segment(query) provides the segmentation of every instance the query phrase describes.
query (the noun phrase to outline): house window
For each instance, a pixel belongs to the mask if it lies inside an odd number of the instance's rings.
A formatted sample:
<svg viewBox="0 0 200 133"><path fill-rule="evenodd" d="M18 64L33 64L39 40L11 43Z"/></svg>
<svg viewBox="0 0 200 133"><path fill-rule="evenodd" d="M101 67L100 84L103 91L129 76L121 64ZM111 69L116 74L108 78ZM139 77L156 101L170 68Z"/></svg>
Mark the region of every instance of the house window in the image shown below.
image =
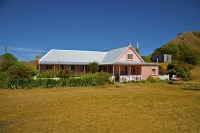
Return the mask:
<svg viewBox="0 0 200 133"><path fill-rule="evenodd" d="M46 70L51 69L52 69L52 65L46 65Z"/></svg>
<svg viewBox="0 0 200 133"><path fill-rule="evenodd" d="M60 65L60 69L63 69L64 71L64 65Z"/></svg>
<svg viewBox="0 0 200 133"><path fill-rule="evenodd" d="M132 60L133 58L133 54L127 54L127 58L128 60Z"/></svg>
<svg viewBox="0 0 200 133"><path fill-rule="evenodd" d="M74 65L71 65L71 70L74 70Z"/></svg>
<svg viewBox="0 0 200 133"><path fill-rule="evenodd" d="M152 69L152 75L155 75L156 73L156 69Z"/></svg>

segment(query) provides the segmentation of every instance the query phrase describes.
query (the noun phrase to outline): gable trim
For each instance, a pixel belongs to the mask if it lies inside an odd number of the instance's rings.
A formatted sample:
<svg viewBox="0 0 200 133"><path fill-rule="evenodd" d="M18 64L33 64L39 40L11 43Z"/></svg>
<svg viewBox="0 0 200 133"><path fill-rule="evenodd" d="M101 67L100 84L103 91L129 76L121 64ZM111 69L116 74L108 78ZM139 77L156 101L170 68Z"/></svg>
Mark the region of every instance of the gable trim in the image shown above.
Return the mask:
<svg viewBox="0 0 200 133"><path fill-rule="evenodd" d="M131 44L124 50L123 54L122 52L121 55L114 61L116 62L124 55L125 55L128 50L131 49L134 53L140 60L141 62L145 62L144 61L142 58L132 46ZM126 56L127 56L127 55L126 54Z"/></svg>

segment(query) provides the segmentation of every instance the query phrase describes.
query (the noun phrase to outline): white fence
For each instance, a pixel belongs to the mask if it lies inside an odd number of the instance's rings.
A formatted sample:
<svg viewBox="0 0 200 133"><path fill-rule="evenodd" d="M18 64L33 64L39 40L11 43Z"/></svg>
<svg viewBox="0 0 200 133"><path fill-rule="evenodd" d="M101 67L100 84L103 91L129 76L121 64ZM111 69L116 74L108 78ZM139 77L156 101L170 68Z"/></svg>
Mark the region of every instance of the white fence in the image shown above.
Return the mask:
<svg viewBox="0 0 200 133"><path fill-rule="evenodd" d="M119 79L119 82L124 82L125 81L126 82L134 80L135 81L140 81L142 77L142 75L121 75Z"/></svg>
<svg viewBox="0 0 200 133"><path fill-rule="evenodd" d="M61 80L63 78L38 78L34 77L34 80L39 79L43 80L44 79L52 79L57 80Z"/></svg>
<svg viewBox="0 0 200 133"><path fill-rule="evenodd" d="M169 75L159 75L159 78L162 80L167 80L165 79L169 80Z"/></svg>

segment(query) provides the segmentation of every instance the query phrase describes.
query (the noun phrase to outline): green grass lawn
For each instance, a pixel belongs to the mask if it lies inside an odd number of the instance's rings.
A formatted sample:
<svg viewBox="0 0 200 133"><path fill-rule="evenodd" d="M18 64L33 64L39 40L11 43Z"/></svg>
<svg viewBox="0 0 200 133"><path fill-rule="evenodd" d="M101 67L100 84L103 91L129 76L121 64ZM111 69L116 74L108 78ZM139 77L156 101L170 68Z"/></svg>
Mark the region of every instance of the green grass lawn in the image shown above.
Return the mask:
<svg viewBox="0 0 200 133"><path fill-rule="evenodd" d="M4 133L9 132L44 132L48 133L50 132L59 133L63 132L70 133L75 133L79 132L84 133L105 133L110 132L117 133L124 132L122 133L143 132L191 132L200 132L200 91L194 90L184 90L186 86L178 85L170 85L166 83L136 83L134 84L125 84L120 88L116 88L115 85L108 85L104 88L100 87L83 87L71 88L41 89L19 90L10 90L0 89L0 132Z"/></svg>

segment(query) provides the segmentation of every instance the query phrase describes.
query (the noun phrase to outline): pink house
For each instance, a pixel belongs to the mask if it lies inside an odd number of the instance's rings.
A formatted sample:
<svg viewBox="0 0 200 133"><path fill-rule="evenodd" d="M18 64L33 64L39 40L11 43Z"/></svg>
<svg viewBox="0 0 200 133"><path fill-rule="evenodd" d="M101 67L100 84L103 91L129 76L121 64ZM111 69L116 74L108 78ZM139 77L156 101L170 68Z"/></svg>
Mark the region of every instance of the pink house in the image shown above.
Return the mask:
<svg viewBox="0 0 200 133"><path fill-rule="evenodd" d="M144 62L144 61L134 48L133 48L131 44L130 45L106 51L101 52L99 51L92 51L70 50L59 50L53 49L51 50L39 60L38 65L39 72L40 71L44 71L48 69L51 69L55 71L55 72L59 70L59 68L65 70L69 69L77 73L87 73L87 65L91 62L95 61L99 63L100 67L100 70L102 70L112 74L112 78L117 81L122 82L122 81L137 80L143 80L147 79L147 77L151 76L157 78L158 74L159 66L156 64Z"/></svg>

